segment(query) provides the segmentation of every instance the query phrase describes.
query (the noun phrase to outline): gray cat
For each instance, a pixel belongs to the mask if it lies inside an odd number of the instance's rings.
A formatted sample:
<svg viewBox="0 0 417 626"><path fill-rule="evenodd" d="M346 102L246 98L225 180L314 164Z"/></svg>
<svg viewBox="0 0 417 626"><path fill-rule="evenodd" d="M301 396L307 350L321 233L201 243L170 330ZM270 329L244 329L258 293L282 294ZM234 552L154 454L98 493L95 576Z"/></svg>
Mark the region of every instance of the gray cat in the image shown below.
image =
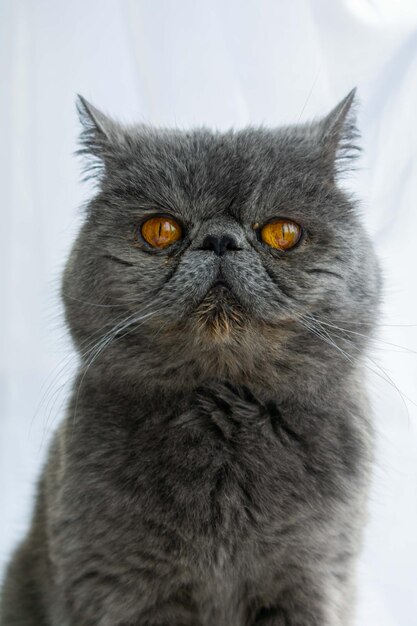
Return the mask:
<svg viewBox="0 0 417 626"><path fill-rule="evenodd" d="M67 414L54 439L40 483L31 530L11 561L3 587L0 626L344 626L351 624L354 604L354 567L360 545L372 458L372 426L365 392L363 359L377 316L381 280L373 249L350 196L338 186L338 176L357 152L351 93L322 121L273 130L251 128L223 133L202 129L186 131L121 126L80 98L79 107L84 127L81 152L89 158L89 172L99 184L66 267L62 289L67 319L81 362Z"/></svg>

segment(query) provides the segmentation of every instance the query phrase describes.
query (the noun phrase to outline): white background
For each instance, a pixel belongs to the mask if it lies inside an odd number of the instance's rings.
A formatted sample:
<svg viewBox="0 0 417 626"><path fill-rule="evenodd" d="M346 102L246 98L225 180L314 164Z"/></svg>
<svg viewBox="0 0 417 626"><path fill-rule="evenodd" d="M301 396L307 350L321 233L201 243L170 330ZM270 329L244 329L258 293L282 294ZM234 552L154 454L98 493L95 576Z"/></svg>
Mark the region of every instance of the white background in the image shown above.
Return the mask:
<svg viewBox="0 0 417 626"><path fill-rule="evenodd" d="M204 0L0 0L0 302L0 569L4 567L10 551L27 527L36 478L46 453L48 438L61 418L75 361L63 325L58 295L60 273L82 215L81 206L92 190L80 183L80 165L74 155L79 128L74 106L77 91L119 119L187 127L198 123L221 128L251 124L277 125L323 115L356 84L361 102L359 120L365 152L358 171L347 183L361 197L364 217L376 243L385 272L385 305L380 336L369 363L369 382L379 437L370 519L359 574L358 626L416 626L417 616L417 412L414 404L417 400L417 298L416 293L417 233L417 2L413 0Z"/></svg>

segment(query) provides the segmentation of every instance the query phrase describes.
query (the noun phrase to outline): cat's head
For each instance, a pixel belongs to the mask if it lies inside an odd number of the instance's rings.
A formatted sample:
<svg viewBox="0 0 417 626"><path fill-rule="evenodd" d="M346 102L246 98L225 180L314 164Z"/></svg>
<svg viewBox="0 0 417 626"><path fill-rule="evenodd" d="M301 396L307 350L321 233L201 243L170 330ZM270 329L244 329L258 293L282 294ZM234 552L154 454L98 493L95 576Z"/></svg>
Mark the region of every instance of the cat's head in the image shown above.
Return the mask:
<svg viewBox="0 0 417 626"><path fill-rule="evenodd" d="M185 131L121 125L111 120L80 97L79 106L83 127L81 152L88 157L89 173L97 179L98 191L88 207L86 219L69 260L64 279L63 295L70 328L85 362L115 377L142 384L193 385L206 379L218 377L275 386L288 379L314 387L329 372L343 372L359 359L374 324L379 295L379 272L370 241L366 236L354 202L338 185L338 175L356 153L356 132L352 117L353 91L325 118L313 123L275 129L253 128L222 133L204 129Z"/></svg>

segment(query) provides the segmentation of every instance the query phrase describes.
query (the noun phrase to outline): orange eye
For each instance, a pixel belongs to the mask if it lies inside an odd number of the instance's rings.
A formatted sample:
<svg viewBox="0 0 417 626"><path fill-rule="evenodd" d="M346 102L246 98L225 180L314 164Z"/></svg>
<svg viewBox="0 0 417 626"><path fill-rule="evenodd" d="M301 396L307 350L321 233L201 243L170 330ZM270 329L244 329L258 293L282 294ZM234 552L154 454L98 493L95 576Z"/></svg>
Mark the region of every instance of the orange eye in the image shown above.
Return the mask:
<svg viewBox="0 0 417 626"><path fill-rule="evenodd" d="M141 234L145 241L153 247L162 249L167 247L179 240L182 236L182 230L180 225L172 218L164 216L160 216L158 217L152 217L144 222L141 227Z"/></svg>
<svg viewBox="0 0 417 626"><path fill-rule="evenodd" d="M290 249L296 245L300 239L302 232L301 227L296 223L289 220L280 219L268 223L261 228L261 237L262 241L273 248L281 250L286 250Z"/></svg>

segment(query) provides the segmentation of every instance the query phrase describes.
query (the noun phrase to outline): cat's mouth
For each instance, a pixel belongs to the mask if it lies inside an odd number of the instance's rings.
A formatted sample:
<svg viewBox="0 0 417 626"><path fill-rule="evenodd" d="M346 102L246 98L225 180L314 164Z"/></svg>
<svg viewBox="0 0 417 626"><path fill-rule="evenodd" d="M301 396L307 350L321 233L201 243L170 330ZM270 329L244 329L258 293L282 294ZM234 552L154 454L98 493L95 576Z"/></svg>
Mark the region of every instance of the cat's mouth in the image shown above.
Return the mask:
<svg viewBox="0 0 417 626"><path fill-rule="evenodd" d="M242 306L238 297L229 282L220 271L216 279L211 284L206 293L205 297L203 298L203 302L207 300L211 302L214 307L223 308L227 304L230 308L235 307L240 307Z"/></svg>
<svg viewBox="0 0 417 626"><path fill-rule="evenodd" d="M208 292L213 291L219 293L220 293L224 290L227 291L231 291L231 289L227 282L224 279L218 278L212 284Z"/></svg>
<svg viewBox="0 0 417 626"><path fill-rule="evenodd" d="M229 283L220 273L210 286L205 296L197 308L197 318L199 330L209 334L217 338L226 338L238 329L243 327L244 321L244 313L241 305Z"/></svg>
<svg viewBox="0 0 417 626"><path fill-rule="evenodd" d="M220 295L229 292L234 295L236 300L236 297L231 286L229 282L226 278L222 270L221 266L220 266L216 277L209 287L207 294L211 292L216 293Z"/></svg>

